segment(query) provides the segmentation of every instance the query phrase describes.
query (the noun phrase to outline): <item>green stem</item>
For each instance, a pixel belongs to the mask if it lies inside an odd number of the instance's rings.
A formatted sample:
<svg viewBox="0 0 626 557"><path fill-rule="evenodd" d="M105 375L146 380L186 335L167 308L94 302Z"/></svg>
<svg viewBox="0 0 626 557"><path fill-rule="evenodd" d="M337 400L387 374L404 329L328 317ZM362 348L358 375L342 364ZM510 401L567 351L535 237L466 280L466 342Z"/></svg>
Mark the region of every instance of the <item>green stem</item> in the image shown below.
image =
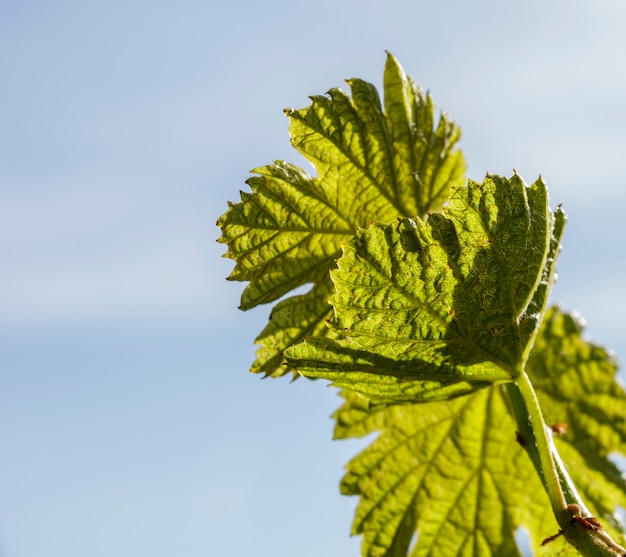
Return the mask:
<svg viewBox="0 0 626 557"><path fill-rule="evenodd" d="M563 521L567 522L571 517L567 510L567 503L561 484L562 478L553 455L554 446L549 436L541 410L533 387L526 373L521 373L513 384L509 384L508 392L521 435L525 442L527 450L542 480L550 500L555 517L561 527Z"/></svg>
<svg viewBox="0 0 626 557"><path fill-rule="evenodd" d="M524 445L542 481L550 500L554 515L561 529L559 533L585 557L626 557L626 550L614 541L603 528L589 529L589 523L583 519L591 516L583 502L566 470L553 442L551 433L546 426L534 389L527 375L523 371L514 382L507 385L507 390Z"/></svg>

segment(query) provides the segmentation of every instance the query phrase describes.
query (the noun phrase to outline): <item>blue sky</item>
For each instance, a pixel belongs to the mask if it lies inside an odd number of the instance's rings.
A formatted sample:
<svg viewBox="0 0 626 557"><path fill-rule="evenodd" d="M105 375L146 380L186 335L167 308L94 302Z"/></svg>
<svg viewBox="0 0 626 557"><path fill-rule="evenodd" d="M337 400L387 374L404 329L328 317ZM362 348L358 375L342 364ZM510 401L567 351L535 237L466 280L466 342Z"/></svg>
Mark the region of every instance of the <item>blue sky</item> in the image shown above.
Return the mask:
<svg viewBox="0 0 626 557"><path fill-rule="evenodd" d="M320 382L262 381L247 371L254 354L253 340L267 318L269 307L242 313L236 309L243 285L225 281L233 262L222 258L215 221L230 200L236 201L250 169L280 159L302 162L289 145L283 108L305 106L308 95L321 93L355 75L380 85L386 49L397 55L406 70L461 125L470 178L481 179L487 171L511 175L513 167L530 183L541 173L550 188L553 204L562 203L569 217L553 300L584 314L590 337L609 346L626 362L622 315L626 312L624 239L626 92L626 6L618 0L497 2L479 1L320 0L316 2L70 1L0 3L0 274L0 557L99 557L243 555L282 557L357 556L359 541L348 536L354 502L337 493L343 465L361 444L330 441L337 395Z"/></svg>

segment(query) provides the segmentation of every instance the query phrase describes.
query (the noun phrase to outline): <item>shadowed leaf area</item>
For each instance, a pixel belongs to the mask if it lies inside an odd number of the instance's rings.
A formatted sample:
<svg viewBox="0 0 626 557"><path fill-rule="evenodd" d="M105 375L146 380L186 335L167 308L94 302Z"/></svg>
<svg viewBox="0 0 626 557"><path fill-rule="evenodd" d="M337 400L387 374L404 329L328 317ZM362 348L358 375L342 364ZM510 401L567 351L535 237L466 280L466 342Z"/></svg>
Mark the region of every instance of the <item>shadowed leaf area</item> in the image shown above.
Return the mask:
<svg viewBox="0 0 626 557"><path fill-rule="evenodd" d="M553 214L549 209L545 184L540 179L529 187L516 175L509 179L490 175L481 183L472 182L453 189L450 201L441 214L432 214L427 220L404 218L392 224L375 224L358 232L354 240L345 246L337 269L330 273L336 290L329 300L335 311L331 323L336 339L316 338L291 347L285 353L288 363L305 376L329 378L334 385L360 392L374 402L420 401L449 398L498 382L506 382L515 378L523 365L545 304L564 219L559 209Z"/></svg>

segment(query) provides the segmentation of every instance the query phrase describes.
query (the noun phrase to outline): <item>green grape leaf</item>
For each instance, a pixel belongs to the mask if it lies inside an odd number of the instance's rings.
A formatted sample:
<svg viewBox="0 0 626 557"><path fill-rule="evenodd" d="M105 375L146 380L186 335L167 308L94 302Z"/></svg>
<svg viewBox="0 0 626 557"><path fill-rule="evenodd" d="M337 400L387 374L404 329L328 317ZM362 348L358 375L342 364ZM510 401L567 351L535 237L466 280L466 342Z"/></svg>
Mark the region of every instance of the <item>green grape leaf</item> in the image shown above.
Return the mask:
<svg viewBox="0 0 626 557"><path fill-rule="evenodd" d="M549 499L517 433L507 398L506 386L499 385L448 401L385 406L373 405L369 399L353 391L343 391L344 404L336 413L335 439L347 439L378 433L378 437L349 463L340 487L343 494L360 496L352 531L362 535L362 556L367 557L446 557L453 555L477 557L522 555L514 536L520 527L527 531L531 553L541 556L563 556L577 553L560 537L540 548L541 541L556 534L559 529L550 507ZM619 539L620 531L611 519L616 506L626 506L626 487L624 479L606 457L610 453L626 454L626 393L615 380L615 360L604 350L582 339L579 321L555 308L550 308L538 334L527 367L549 419L569 419L569 430L556 440L582 496L610 534Z"/></svg>
<svg viewBox="0 0 626 557"><path fill-rule="evenodd" d="M388 55L384 73L384 106L374 86L359 79L348 79L351 95L334 88L325 96L311 96L311 106L298 110L285 110L290 122L289 130L293 146L311 162L316 172L316 177L295 166L281 161L252 171L255 175L247 181L252 193L241 193L241 202L229 205L229 210L217 220L223 234L218 241L229 245L225 256L237 261L229 280L249 281L242 295L241 309L272 302L307 283L313 285L308 293L281 301L274 309L268 325L256 340L261 345L251 371L277 376L287 372L281 355L285 348L311 334L324 336L332 333L322 324L332 311L325 301L329 291L328 272L341 252L339 247L351 238L358 227L364 227L372 220L390 222L400 216L420 215L440 209L452 187L464 183L465 164L461 152L454 147L460 137L460 129L444 114L435 122L433 103L404 72L395 57Z"/></svg>
<svg viewBox="0 0 626 557"><path fill-rule="evenodd" d="M289 348L285 353L288 363L305 376L331 379L334 385L355 390L378 402L393 402L440 399L463 394L493 383L513 380L522 368L538 326L549 289L564 219L560 208L553 214L549 209L545 183L540 179L529 187L516 175L509 179L488 175L482 183L471 182L453 189L449 203L440 214L432 214L427 220L404 218L393 224L374 224L366 230L360 230L352 242L344 246L344 254L331 274L336 290L329 300L334 308L333 330L345 338L316 338Z"/></svg>
<svg viewBox="0 0 626 557"><path fill-rule="evenodd" d="M336 438L354 437L379 431L379 437L348 464L341 486L342 494L360 496L352 531L363 536L361 555L365 557L448 557L452 555L471 557L521 556L515 537L516 529L522 525L530 532L531 543L535 548L544 537L557 531L559 527L552 515L547 495L524 449L516 442L515 423L509 412L503 386L497 386L444 402L367 408L366 399L354 392L345 391L346 403L336 414ZM414 534L418 540L411 549Z"/></svg>

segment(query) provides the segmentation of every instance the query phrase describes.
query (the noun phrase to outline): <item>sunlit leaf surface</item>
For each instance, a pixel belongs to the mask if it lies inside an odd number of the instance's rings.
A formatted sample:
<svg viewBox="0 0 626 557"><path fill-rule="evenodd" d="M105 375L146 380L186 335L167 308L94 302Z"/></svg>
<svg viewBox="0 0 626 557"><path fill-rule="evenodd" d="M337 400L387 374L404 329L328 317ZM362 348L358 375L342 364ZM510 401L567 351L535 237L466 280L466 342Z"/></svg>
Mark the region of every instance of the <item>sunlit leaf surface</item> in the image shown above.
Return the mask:
<svg viewBox="0 0 626 557"><path fill-rule="evenodd" d="M241 193L241 202L232 205L218 221L223 233L219 241L228 245L226 256L235 260L236 265L229 279L249 282L242 295L241 308L246 309L276 300L298 287L309 283L314 285L306 295L287 299L276 307L267 327L256 340L261 345L251 370L277 376L289 369L282 364L282 350L309 335L324 336L330 333L322 324L332 311L324 301L329 291L328 272L341 252L341 244L349 241L357 228L367 226L370 221L393 222L397 217L420 215L440 209L452 187L463 183L465 166L462 154L454 148L461 132L445 114L435 121L433 102L405 74L395 58L389 54L385 67L383 103L372 85L358 79L348 79L351 95L339 89L331 89L327 96L312 96L310 106L300 110L286 110L290 123L289 129L293 146L314 164L315 176L282 161L253 170L256 175L248 180L252 193Z"/></svg>

